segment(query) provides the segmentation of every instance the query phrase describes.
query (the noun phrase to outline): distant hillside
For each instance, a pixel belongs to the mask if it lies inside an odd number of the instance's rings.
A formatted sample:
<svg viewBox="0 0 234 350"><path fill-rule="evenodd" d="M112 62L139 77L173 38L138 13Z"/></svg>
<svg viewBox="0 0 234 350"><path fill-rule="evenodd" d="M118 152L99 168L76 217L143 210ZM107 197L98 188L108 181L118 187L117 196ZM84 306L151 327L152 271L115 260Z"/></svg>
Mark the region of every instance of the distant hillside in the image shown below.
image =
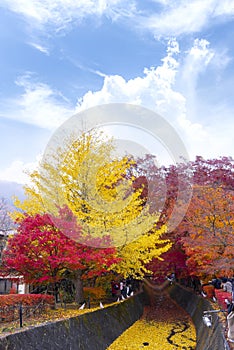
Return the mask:
<svg viewBox="0 0 234 350"><path fill-rule="evenodd" d="M24 194L23 185L14 182L2 181L0 179L0 198L5 198L11 206L12 204L12 198L13 196L17 196L20 200L23 200L25 198Z"/></svg>

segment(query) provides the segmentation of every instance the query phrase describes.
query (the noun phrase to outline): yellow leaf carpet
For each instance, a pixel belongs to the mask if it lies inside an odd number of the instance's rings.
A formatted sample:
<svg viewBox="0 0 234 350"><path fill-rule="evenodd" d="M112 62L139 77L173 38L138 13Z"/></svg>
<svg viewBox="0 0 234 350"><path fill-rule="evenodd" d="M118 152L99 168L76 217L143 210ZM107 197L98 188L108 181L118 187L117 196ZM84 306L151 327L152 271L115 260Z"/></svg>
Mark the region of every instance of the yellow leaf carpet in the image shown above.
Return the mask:
<svg viewBox="0 0 234 350"><path fill-rule="evenodd" d="M154 350L194 350L196 347L196 333L195 328L189 315L165 294L160 295L154 295L151 301L151 305L146 307L145 308L142 318L136 322L129 328L108 347L108 350L137 350L141 349Z"/></svg>

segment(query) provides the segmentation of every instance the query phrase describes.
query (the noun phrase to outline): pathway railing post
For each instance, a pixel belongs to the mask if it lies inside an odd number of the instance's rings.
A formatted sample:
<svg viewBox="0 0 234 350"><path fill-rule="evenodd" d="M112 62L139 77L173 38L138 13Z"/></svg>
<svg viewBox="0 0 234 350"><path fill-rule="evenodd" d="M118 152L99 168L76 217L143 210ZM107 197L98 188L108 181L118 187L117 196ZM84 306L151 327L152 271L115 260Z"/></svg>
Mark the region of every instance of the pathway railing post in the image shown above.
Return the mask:
<svg viewBox="0 0 234 350"><path fill-rule="evenodd" d="M19 314L20 326L22 329L23 325L23 308L21 303L19 306Z"/></svg>

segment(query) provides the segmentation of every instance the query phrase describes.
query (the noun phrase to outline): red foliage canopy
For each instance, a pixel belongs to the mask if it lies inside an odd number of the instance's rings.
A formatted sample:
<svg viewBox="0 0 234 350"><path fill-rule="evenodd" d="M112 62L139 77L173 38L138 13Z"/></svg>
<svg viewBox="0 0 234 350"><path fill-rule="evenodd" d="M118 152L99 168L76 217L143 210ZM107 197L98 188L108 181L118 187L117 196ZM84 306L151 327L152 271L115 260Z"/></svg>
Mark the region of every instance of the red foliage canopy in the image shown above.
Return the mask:
<svg viewBox="0 0 234 350"><path fill-rule="evenodd" d="M13 273L23 276L25 281L29 283L53 283L61 279L63 272L80 270L86 273L86 277L90 277L94 275L98 275L107 270L107 267L116 261L114 248L103 248L101 249L78 243L68 237L56 226L52 217L48 214L40 215L32 216L27 216L18 226L18 233L11 237L8 242L7 248L4 253L3 260L4 269L6 274Z"/></svg>

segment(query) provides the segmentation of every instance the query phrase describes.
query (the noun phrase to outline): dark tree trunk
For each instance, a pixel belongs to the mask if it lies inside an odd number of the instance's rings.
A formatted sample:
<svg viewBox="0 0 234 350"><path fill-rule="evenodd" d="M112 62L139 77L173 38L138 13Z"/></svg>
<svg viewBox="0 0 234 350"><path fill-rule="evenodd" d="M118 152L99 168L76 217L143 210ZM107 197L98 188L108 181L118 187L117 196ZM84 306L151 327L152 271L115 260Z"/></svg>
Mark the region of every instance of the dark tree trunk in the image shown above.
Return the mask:
<svg viewBox="0 0 234 350"><path fill-rule="evenodd" d="M77 270L74 275L74 279L73 281L75 288L75 299L76 303L81 304L84 302L84 295L83 284L83 280L81 278L82 274L81 270Z"/></svg>

